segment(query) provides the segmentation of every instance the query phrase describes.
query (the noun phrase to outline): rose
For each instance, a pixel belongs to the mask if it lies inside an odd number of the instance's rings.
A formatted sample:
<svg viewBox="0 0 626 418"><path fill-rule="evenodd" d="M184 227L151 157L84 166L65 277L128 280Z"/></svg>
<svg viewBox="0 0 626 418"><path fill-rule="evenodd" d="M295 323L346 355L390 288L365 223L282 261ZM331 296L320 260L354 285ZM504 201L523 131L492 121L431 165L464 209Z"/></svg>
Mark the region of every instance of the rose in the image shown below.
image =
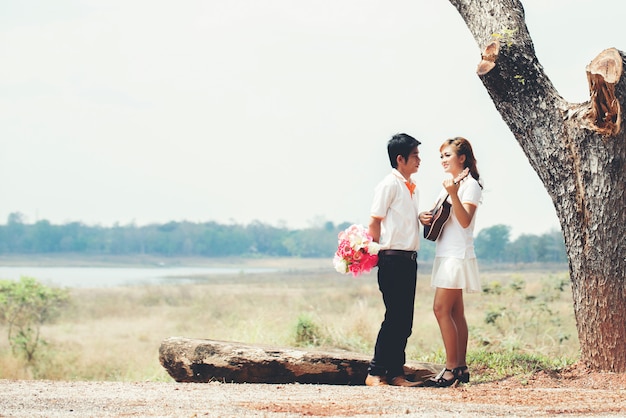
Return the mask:
<svg viewBox="0 0 626 418"><path fill-rule="evenodd" d="M380 249L380 244L379 244L376 242L373 241L368 244L368 250L369 254L376 255L379 253Z"/></svg>
<svg viewBox="0 0 626 418"><path fill-rule="evenodd" d="M333 260L334 266L337 272L344 274L348 273L348 264L344 258L336 255Z"/></svg>

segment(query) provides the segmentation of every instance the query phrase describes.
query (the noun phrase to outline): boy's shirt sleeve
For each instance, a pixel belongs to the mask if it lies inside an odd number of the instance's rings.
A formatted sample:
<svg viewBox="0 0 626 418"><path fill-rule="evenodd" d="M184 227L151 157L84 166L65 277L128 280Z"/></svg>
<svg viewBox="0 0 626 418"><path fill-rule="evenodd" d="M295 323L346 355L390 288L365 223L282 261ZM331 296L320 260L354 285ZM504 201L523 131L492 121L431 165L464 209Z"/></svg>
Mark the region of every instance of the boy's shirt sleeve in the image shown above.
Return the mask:
<svg viewBox="0 0 626 418"><path fill-rule="evenodd" d="M373 217L384 219L392 202L395 197L396 189L394 184L388 181L384 180L376 186L374 193L374 197L370 212L370 215Z"/></svg>

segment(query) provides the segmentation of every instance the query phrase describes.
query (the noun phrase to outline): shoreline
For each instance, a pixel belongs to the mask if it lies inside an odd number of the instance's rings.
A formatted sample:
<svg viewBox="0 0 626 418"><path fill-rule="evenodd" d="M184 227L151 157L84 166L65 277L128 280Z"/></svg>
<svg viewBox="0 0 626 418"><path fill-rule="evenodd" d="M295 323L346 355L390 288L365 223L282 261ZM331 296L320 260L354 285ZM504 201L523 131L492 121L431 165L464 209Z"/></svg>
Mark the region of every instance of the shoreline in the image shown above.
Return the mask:
<svg viewBox="0 0 626 418"><path fill-rule="evenodd" d="M22 254L0 255L0 266L67 267L226 267L230 268L237 267L279 268L298 269L333 269L332 258L263 257L186 257L182 256L168 257L163 257L151 255L139 255L65 254Z"/></svg>

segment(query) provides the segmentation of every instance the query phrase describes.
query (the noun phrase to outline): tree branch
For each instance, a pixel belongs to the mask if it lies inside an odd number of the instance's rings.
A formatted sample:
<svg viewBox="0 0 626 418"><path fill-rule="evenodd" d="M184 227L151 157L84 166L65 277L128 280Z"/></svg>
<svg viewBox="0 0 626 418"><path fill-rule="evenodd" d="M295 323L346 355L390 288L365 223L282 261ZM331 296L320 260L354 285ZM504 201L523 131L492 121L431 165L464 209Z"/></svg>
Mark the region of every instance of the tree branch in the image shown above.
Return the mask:
<svg viewBox="0 0 626 418"><path fill-rule="evenodd" d="M458 10L477 43L482 54L477 70L479 76L498 111L521 146L533 167L547 186L552 182L560 182L562 174L560 165L551 160L553 156L562 153L562 145L543 135L545 125L551 126L562 133L564 129L563 119L569 109L568 104L559 94L545 73L536 56L533 43L526 25L523 7L519 0L449 0ZM548 171L542 169L548 164Z"/></svg>

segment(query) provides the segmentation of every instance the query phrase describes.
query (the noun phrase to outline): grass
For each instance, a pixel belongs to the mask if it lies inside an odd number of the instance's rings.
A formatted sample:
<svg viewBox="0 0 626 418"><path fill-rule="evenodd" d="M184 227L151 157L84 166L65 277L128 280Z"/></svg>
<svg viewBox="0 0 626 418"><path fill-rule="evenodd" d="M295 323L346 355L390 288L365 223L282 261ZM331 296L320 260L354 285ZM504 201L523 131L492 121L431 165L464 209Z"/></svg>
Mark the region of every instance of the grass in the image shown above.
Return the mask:
<svg viewBox="0 0 626 418"><path fill-rule="evenodd" d="M38 350L36 361L28 364L12 354L6 339L6 328L0 325L0 379L104 380L115 381L172 381L158 361L158 350L163 339L172 336L234 341L282 346L330 347L371 354L384 310L374 274L355 278L334 273L327 259L315 263L309 260L304 264L279 273L245 274L207 277L204 283L158 286L70 290L71 302L56 322L42 326L42 337L48 342ZM465 295L466 314L470 330L469 359L473 372L472 381L491 380L511 375L523 375L538 369L554 369L575 362L578 356L578 344L567 272L563 270L486 270L481 274L485 293ZM441 364L444 357L440 334L432 310L432 291L428 274L419 271L414 327L407 349L407 359Z"/></svg>

